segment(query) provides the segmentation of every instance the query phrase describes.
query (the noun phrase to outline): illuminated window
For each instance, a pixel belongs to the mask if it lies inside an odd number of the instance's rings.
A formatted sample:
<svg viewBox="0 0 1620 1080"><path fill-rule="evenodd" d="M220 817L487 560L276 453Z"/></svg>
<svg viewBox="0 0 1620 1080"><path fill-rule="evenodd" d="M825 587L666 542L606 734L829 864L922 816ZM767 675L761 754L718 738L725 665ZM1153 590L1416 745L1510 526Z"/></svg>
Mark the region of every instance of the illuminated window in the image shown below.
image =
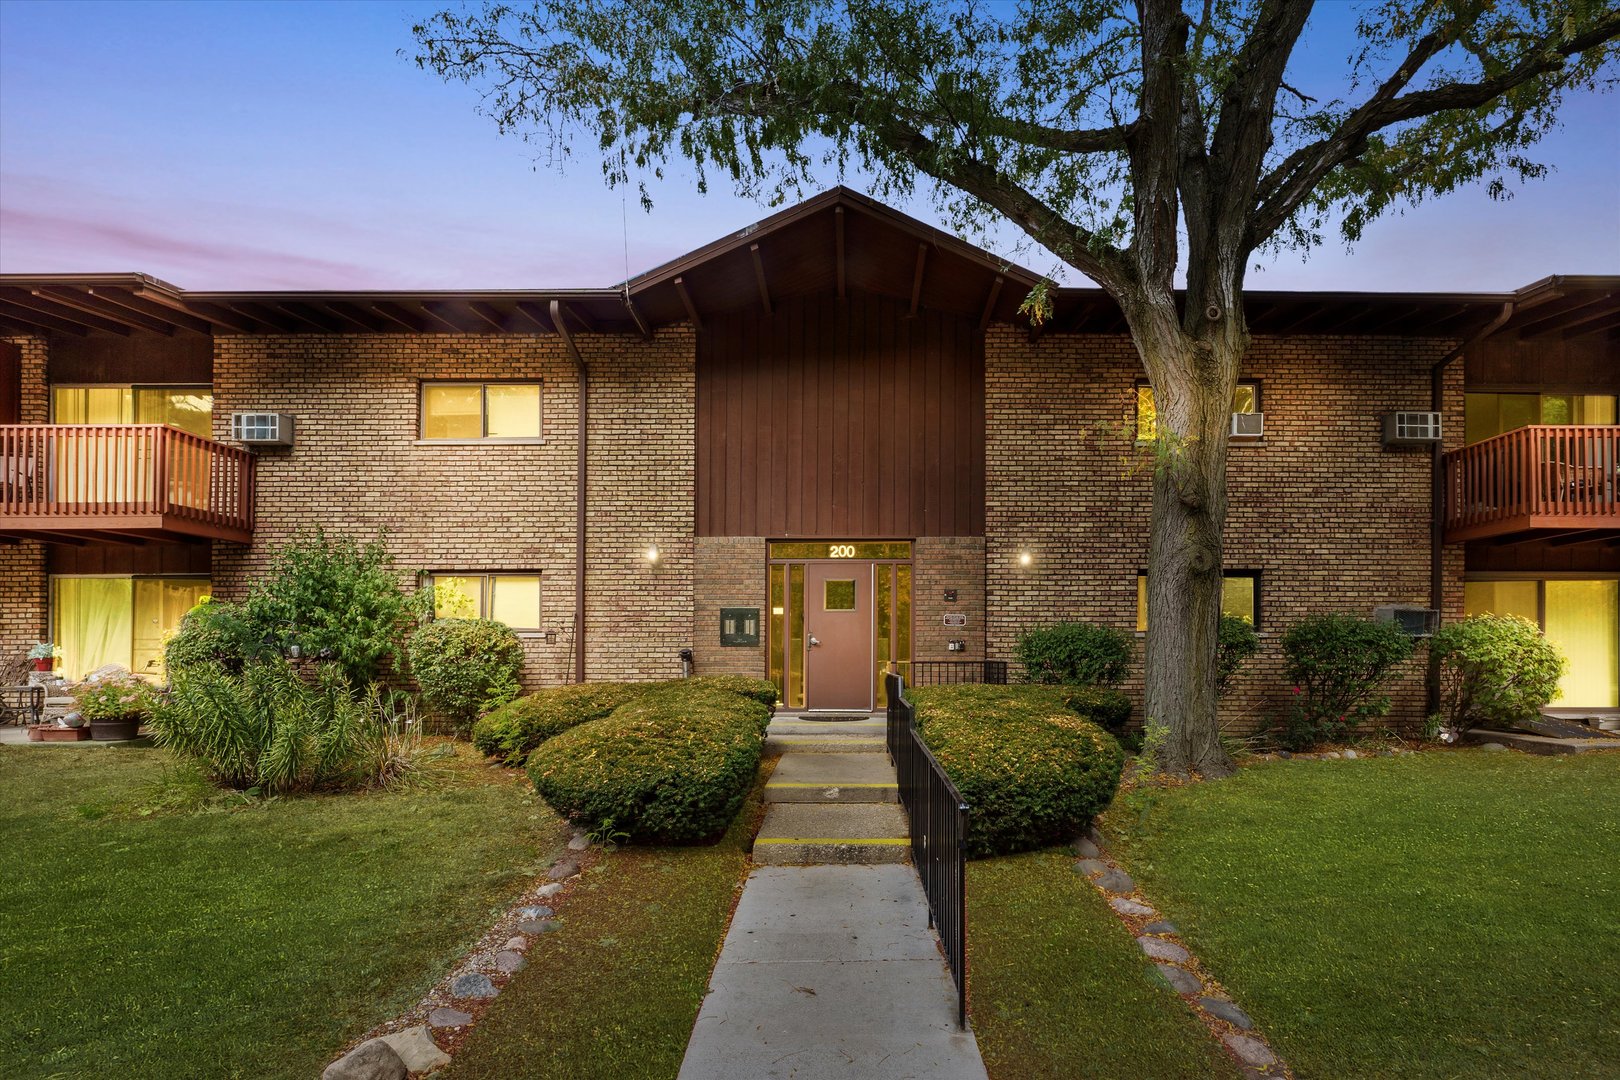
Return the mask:
<svg viewBox="0 0 1620 1080"><path fill-rule="evenodd" d="M435 617L445 619L489 619L501 622L516 630L538 630L541 622L541 579L539 574L445 574L434 574L428 581L434 589Z"/></svg>
<svg viewBox="0 0 1620 1080"><path fill-rule="evenodd" d="M1485 613L1518 615L1536 623L1569 661L1557 695L1549 704L1556 707L1609 708L1620 706L1620 579L1480 579L1465 581L1464 608L1466 616Z"/></svg>
<svg viewBox="0 0 1620 1080"><path fill-rule="evenodd" d="M51 389L52 423L104 425L137 424L169 424L204 438L212 438L212 394L210 386L153 386L109 385L93 386L53 385Z"/></svg>
<svg viewBox="0 0 1620 1080"><path fill-rule="evenodd" d="M1471 444L1529 425L1612 425L1616 423L1616 399L1615 395L1469 392L1465 396L1465 441Z"/></svg>
<svg viewBox="0 0 1620 1080"><path fill-rule="evenodd" d="M1223 576L1221 610L1223 615L1229 615L1244 619L1258 627L1260 610L1259 599L1259 573L1255 571L1230 571ZM1140 572L1137 577L1137 630L1146 632L1147 627L1147 575Z"/></svg>
<svg viewBox="0 0 1620 1080"><path fill-rule="evenodd" d="M1139 442L1151 442L1156 436L1157 430L1153 388L1145 382L1136 386L1136 437ZM1260 412L1260 388L1258 382L1239 382L1234 391L1232 412L1250 414Z"/></svg>
<svg viewBox="0 0 1620 1080"><path fill-rule="evenodd" d="M541 387L539 383L425 383L422 388L421 409L421 437L425 440L533 440L541 437Z"/></svg>

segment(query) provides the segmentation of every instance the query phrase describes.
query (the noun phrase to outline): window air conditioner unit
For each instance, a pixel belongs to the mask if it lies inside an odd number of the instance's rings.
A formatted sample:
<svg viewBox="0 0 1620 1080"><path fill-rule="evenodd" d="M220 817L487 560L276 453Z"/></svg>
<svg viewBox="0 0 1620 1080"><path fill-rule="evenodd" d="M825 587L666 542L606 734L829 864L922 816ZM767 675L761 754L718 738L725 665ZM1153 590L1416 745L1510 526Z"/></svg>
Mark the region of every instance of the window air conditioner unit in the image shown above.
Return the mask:
<svg viewBox="0 0 1620 1080"><path fill-rule="evenodd" d="M1437 412L1394 412L1383 415L1382 441L1384 446L1404 446L1434 444L1442 440L1442 415Z"/></svg>
<svg viewBox="0 0 1620 1080"><path fill-rule="evenodd" d="M1436 610L1412 605L1397 605L1379 605L1373 610L1376 621L1393 622L1410 637L1432 637L1438 627L1440 613Z"/></svg>
<svg viewBox="0 0 1620 1080"><path fill-rule="evenodd" d="M244 444L267 446L292 446L294 439L294 416L285 414L252 412L248 413L232 413L231 420L233 439Z"/></svg>
<svg viewBox="0 0 1620 1080"><path fill-rule="evenodd" d="M1231 421L1230 434L1234 437L1261 437L1264 433L1264 413L1231 413Z"/></svg>

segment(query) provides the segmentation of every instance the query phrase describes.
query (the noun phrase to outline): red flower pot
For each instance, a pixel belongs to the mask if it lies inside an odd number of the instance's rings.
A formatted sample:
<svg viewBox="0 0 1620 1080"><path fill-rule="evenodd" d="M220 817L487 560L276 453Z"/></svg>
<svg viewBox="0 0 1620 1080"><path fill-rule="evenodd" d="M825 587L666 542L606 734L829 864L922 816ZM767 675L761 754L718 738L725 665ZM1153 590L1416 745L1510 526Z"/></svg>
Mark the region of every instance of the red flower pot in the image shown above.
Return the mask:
<svg viewBox="0 0 1620 1080"><path fill-rule="evenodd" d="M33 666L35 671L44 672L52 671L55 662L54 658L44 657L33 659Z"/></svg>

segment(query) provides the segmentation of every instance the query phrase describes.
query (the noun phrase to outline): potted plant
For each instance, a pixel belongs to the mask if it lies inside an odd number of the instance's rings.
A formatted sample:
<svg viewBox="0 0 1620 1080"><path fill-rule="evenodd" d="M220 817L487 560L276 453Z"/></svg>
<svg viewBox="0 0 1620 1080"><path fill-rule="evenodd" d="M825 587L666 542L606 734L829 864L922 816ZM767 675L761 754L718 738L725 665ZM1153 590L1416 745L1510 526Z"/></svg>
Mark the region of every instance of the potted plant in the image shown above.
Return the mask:
<svg viewBox="0 0 1620 1080"><path fill-rule="evenodd" d="M151 685L130 675L81 684L73 690L77 711L89 725L92 741L128 740L137 737L141 724L150 719L155 703L155 694Z"/></svg>
<svg viewBox="0 0 1620 1080"><path fill-rule="evenodd" d="M27 655L32 664L35 671L46 672L53 670L57 654L57 648L53 643L41 642L31 646Z"/></svg>

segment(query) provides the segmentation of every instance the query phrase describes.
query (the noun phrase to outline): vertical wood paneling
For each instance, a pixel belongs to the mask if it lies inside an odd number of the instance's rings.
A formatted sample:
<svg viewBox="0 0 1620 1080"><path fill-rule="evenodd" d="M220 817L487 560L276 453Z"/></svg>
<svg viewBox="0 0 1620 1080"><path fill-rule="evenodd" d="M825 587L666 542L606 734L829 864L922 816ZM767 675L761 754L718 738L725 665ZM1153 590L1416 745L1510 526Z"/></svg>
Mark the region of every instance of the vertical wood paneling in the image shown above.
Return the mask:
<svg viewBox="0 0 1620 1080"><path fill-rule="evenodd" d="M983 341L973 321L926 310L909 319L905 303L856 292L842 303L832 296L784 301L770 316L754 309L707 319L698 343L696 500L698 535L866 538L984 535Z"/></svg>

